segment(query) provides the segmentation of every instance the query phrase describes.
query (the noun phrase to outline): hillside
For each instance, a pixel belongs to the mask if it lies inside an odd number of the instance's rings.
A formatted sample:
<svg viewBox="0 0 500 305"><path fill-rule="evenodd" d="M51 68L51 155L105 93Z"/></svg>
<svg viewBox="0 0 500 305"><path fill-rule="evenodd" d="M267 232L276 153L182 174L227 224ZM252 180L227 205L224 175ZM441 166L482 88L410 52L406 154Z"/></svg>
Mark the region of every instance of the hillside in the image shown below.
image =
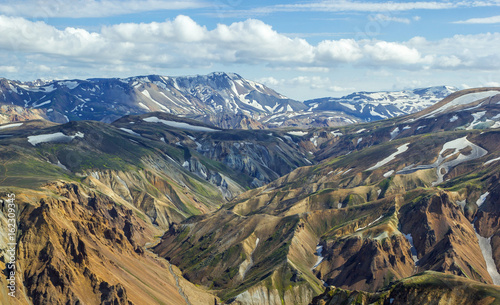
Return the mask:
<svg viewBox="0 0 500 305"><path fill-rule="evenodd" d="M323 159L319 164L300 168L265 186L242 194L212 214L193 217L179 224L172 225L154 251L179 266L186 278L195 283L216 289L222 300L235 300L242 304L272 304L278 299L287 304L309 304L303 297L318 295L324 283L346 289L374 292L395 280L402 279L427 270L457 275L488 284L497 283L499 261L496 240L498 217L494 207L497 200L500 133L497 128L500 110L498 104L500 97L498 89L486 88L459 92L429 110L404 117L336 130L318 132L336 136L319 144L316 156ZM319 131L312 131L303 138L308 138ZM319 136L308 141L320 140Z"/></svg>
<svg viewBox="0 0 500 305"><path fill-rule="evenodd" d="M176 304L188 298L191 304L205 304L206 300L217 298L182 279L178 270L163 259L157 257L147 249L173 223L180 222L193 215L206 214L246 189L263 184L308 163L302 154L279 138L270 136L264 132L231 131L226 133L216 127L162 113L153 113L141 116L130 116L110 124L91 121L75 121L63 125L44 121L27 121L0 125L0 195L5 200L10 193L15 194L19 226L17 240L21 246L17 248L19 282L17 287L24 287L24 292L19 294L18 303L25 304L24 299L29 299L38 304L64 304L78 301L91 304L106 302L118 304L141 304L145 299L149 303ZM7 244L7 205L2 204L1 222L6 225L2 227L1 255L3 263L8 261ZM219 154L203 148L217 146ZM7 294L2 292L2 302L7 304ZM6 288L6 278L2 278L2 285Z"/></svg>
<svg viewBox="0 0 500 305"><path fill-rule="evenodd" d="M412 114L381 121L330 128L284 128L268 130L231 130L162 112L125 116L113 122L77 121L61 124L40 120L0 124L0 187L2 232L0 260L5 269L9 260L6 199L10 193L16 196L18 230L16 238L17 304L145 304L210 304L214 303L253 304L336 304L354 297L364 302L406 302L411 295L420 295L422 305L437 297L468 300L464 295L472 294L488 305L499 295L493 284L500 284L500 216L497 205L500 194L500 88L480 88L456 92L427 109ZM449 283L460 283L460 289L447 289ZM4 288L0 296L2 303L9 299ZM2 287L7 287L7 277L1 276Z"/></svg>

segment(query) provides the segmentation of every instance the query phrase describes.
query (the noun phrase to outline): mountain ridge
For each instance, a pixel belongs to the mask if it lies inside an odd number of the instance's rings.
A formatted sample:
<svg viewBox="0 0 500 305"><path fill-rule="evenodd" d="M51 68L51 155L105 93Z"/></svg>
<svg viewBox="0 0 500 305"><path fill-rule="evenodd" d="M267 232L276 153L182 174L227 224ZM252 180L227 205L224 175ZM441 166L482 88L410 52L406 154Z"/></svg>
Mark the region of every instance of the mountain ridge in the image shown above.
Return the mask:
<svg viewBox="0 0 500 305"><path fill-rule="evenodd" d="M342 98L324 98L302 102L290 99L262 84L246 79L235 73L215 72L207 75L183 76L173 77L157 75L138 76L125 78L98 78L25 82L12 81L7 79L0 79L0 104L23 107L28 111L35 112L39 118L45 118L55 122L62 123L72 120L93 120L111 122L124 115L160 111L192 118L221 127L253 129L284 127L318 127L339 126L359 122L377 120L414 112L432 104L456 89L445 86L396 92L354 93ZM401 103L387 103L395 99ZM32 114L25 117L34 118ZM17 117L10 116L12 121Z"/></svg>

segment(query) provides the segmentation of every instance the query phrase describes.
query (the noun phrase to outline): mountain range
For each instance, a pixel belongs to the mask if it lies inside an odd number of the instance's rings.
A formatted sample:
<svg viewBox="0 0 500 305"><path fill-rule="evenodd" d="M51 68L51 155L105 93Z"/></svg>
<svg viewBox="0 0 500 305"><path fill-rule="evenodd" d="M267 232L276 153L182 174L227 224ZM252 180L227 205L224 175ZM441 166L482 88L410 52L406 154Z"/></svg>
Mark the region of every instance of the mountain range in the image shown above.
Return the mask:
<svg viewBox="0 0 500 305"><path fill-rule="evenodd" d="M328 127L384 119L415 112L430 106L456 90L446 86L395 92L354 93L342 98L324 98L301 102L287 98L262 84L247 80L236 74L220 72L202 76L169 77L155 75L124 78L23 82L0 79L0 105L5 108L3 112L4 122L21 119L24 115L27 119L42 118L59 123L77 120L95 120L109 123L127 114L139 114L158 111L195 119L207 123L213 124L221 128L258 129L282 127Z"/></svg>
<svg viewBox="0 0 500 305"><path fill-rule="evenodd" d="M365 117L362 123L328 127L328 123L313 128L287 127L254 130L229 128L161 111L125 115L115 119L112 106L124 103L102 103L107 118L58 122L41 119L11 122L0 126L0 264L5 271L12 258L8 236L9 210L5 200L15 193L17 229L15 299L7 295L8 274L0 276L0 303L5 304L388 304L494 304L500 302L500 233L498 203L500 196L500 88L479 88L454 92L424 109L400 107L412 113L382 120ZM29 87L52 88L50 102L42 105L34 101L42 89L11 89L11 81L4 80L2 90L9 97L25 96L30 112L14 98L12 113L29 118L54 112L65 115L63 95L70 101L74 90L87 92L95 80L70 85L57 83L21 84ZM282 102L282 108L292 107L297 114L328 106L332 101L299 103L279 96L254 83L254 87ZM143 98L140 103L152 106L157 97L150 78L143 83L130 79L126 86L136 85L133 94L150 95L152 101ZM76 108L72 115L83 119L94 102L88 101L89 105ZM405 94L427 95L453 89L444 87ZM192 87L196 77L174 82L179 88ZM222 88L215 74L201 79ZM265 120L244 116L247 123L266 125ZM109 90L121 91L116 87L125 81L109 80ZM362 116L360 103L352 101L350 105ZM242 110L251 111L251 105L235 102ZM287 113L276 107L274 115Z"/></svg>

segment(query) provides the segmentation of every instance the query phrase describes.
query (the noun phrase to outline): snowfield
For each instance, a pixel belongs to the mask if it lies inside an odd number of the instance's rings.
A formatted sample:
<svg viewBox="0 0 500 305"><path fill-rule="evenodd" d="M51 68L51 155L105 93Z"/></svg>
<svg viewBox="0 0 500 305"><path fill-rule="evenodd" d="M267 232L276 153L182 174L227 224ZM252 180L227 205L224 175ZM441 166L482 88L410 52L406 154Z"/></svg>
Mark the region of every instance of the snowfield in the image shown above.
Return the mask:
<svg viewBox="0 0 500 305"><path fill-rule="evenodd" d="M141 135L137 133L130 129L124 128L118 128L121 130L133 135L139 136L140 137Z"/></svg>
<svg viewBox="0 0 500 305"><path fill-rule="evenodd" d="M436 168L438 179L433 185L443 182L444 175L448 173L450 169L464 162L470 161L485 156L488 152L488 151L467 140L467 136L445 143L438 155L438 159L433 164L414 166L409 166L397 172L397 174L409 174L421 170L433 168ZM449 157L455 154L461 150L466 148L471 147L471 154L466 155L459 153L457 157L449 161L444 161ZM443 157L443 153L448 150L452 152Z"/></svg>
<svg viewBox="0 0 500 305"><path fill-rule="evenodd" d="M48 142L65 142L65 143L69 142L75 138L76 137L84 138L84 134L80 132L78 132L73 136L69 136L65 135L61 132L56 132L58 133L46 134L32 136L28 136L28 142L29 142L34 146L41 143Z"/></svg>
<svg viewBox="0 0 500 305"><path fill-rule="evenodd" d="M406 234L402 233L409 242L411 246L411 250L412 258L416 266L418 264L419 260L417 256L417 252L413 242L413 238L411 234L412 233Z"/></svg>
<svg viewBox="0 0 500 305"><path fill-rule="evenodd" d="M407 144L402 145L397 148L397 151L381 161L380 161L373 166L367 169L368 171L377 169L378 168L390 162L395 159L396 156L408 150L408 147L410 143L405 143Z"/></svg>
<svg viewBox="0 0 500 305"><path fill-rule="evenodd" d="M1 126L0 125L0 130L11 128L13 128L18 127L23 125L23 123L12 123L14 124L9 124Z"/></svg>
<svg viewBox="0 0 500 305"><path fill-rule="evenodd" d="M495 285L500 285L500 275L496 267L493 257L491 242L491 238L492 237L488 238L483 237L478 234L476 229L474 225L474 227L475 233L478 239L478 242L483 256L486 263L488 273L489 273Z"/></svg>
<svg viewBox="0 0 500 305"><path fill-rule="evenodd" d="M288 133L288 134L296 136L303 136L308 134L307 132L299 131L291 131L286 133Z"/></svg>
<svg viewBox="0 0 500 305"><path fill-rule="evenodd" d="M172 121L160 119L156 117L149 117L143 119L144 121L152 123L161 123L166 125L169 126L181 129L204 132L216 132L221 130L218 130L206 127L193 125L187 123L181 122Z"/></svg>
<svg viewBox="0 0 500 305"><path fill-rule="evenodd" d="M313 270L319 266L324 259L323 255L322 257L323 246L319 245L317 245L316 250L315 256L316 254L318 257L318 259L316 263L312 268Z"/></svg>

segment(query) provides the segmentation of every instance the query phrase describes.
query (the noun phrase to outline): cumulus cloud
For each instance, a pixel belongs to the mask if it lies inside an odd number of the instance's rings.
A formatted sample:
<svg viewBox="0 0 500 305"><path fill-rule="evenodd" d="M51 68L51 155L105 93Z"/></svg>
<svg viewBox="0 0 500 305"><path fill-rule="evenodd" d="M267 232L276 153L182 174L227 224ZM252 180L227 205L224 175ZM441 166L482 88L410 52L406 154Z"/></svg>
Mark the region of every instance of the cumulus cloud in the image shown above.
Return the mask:
<svg viewBox="0 0 500 305"><path fill-rule="evenodd" d="M420 62L424 60L418 50L398 43L382 41L379 41L373 44L368 44L364 46L365 54L370 57L371 60L377 63L384 63L407 64L415 64Z"/></svg>
<svg viewBox="0 0 500 305"><path fill-rule="evenodd" d="M97 17L103 17L116 16L125 14L138 13L159 10L191 9L205 7L210 5L204 1L196 0L186 0L182 1L170 0L74 0L70 1L56 0L23 0L19 1L11 1L5 4L0 4L0 13L11 16L18 16L30 18L49 18L53 17L74 18Z"/></svg>
<svg viewBox="0 0 500 305"><path fill-rule="evenodd" d="M343 62L353 62L358 60L362 58L363 56L361 48L357 42L352 39L342 39L337 41L329 40L320 42L316 49L316 55L319 60L326 62L336 61Z"/></svg>
<svg viewBox="0 0 500 305"><path fill-rule="evenodd" d="M41 21L34 22L20 17L0 16L0 52L30 56L39 64L52 68L56 65L80 66L87 65L119 71L141 67L154 71L162 68L209 67L213 65L249 64L284 69L292 69L305 72L327 72L341 65L369 66L383 68L394 68L415 70L436 68L448 70L463 69L497 69L500 64L500 55L497 51L500 46L500 33L492 33L472 35L459 35L435 41L430 41L422 37L416 37L405 42L395 42L370 39L357 40L353 39L324 40L314 45L304 39L290 37L276 31L269 25L259 20L251 19L230 24L218 24L215 28L211 29L197 23L189 17L181 15L173 19L162 22L142 23L125 23L103 27L99 32L91 32L84 29L70 27L63 29L58 29Z"/></svg>

